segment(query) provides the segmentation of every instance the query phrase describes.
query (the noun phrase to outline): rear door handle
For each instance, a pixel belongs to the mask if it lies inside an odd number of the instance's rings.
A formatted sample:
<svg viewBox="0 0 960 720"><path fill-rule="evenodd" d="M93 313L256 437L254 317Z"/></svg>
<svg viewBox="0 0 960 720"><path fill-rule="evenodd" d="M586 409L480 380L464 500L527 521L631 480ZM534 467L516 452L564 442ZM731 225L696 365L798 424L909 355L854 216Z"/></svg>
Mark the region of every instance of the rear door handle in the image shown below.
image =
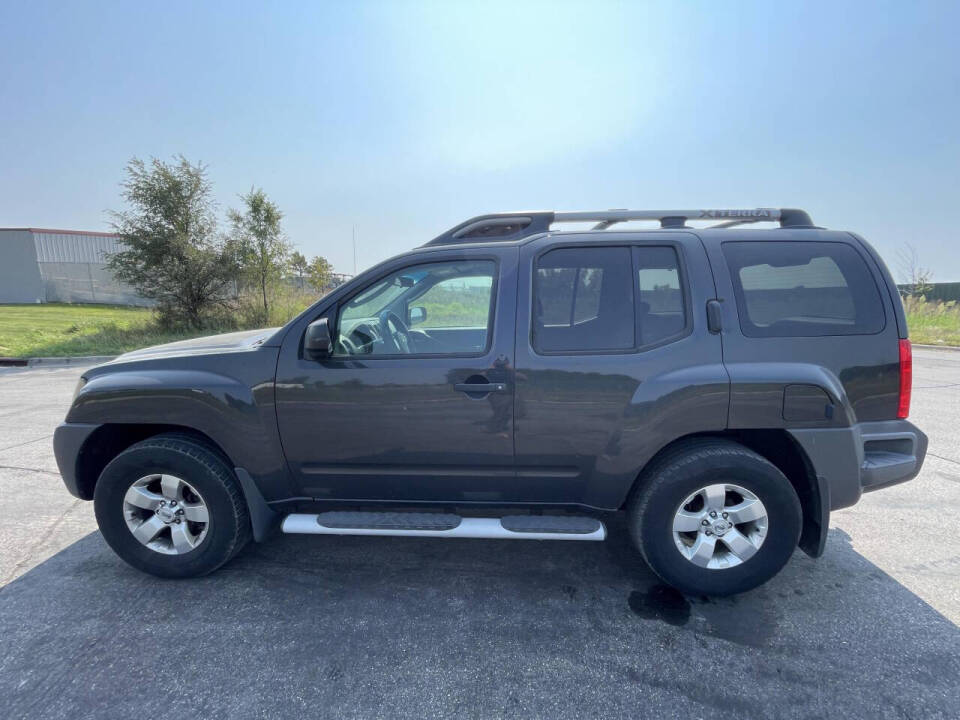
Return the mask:
<svg viewBox="0 0 960 720"><path fill-rule="evenodd" d="M469 394L485 394L495 392L501 392L506 390L506 383L458 383L453 386L456 391L463 392Z"/></svg>
<svg viewBox="0 0 960 720"><path fill-rule="evenodd" d="M709 299L706 304L708 331L713 334L719 334L722 330L722 308L719 299Z"/></svg>

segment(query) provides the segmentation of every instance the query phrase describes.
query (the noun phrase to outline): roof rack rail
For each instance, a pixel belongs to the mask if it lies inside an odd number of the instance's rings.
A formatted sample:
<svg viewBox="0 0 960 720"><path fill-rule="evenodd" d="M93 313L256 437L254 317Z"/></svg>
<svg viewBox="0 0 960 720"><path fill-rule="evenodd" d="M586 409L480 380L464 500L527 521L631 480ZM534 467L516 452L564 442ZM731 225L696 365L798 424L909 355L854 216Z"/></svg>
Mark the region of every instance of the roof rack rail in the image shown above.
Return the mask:
<svg viewBox="0 0 960 720"><path fill-rule="evenodd" d="M788 208L759 208L755 209L640 210L617 209L613 210L564 212L544 211L500 213L477 216L454 227L428 242L427 246L477 242L517 240L529 236L548 231L554 222L594 222L593 230L604 230L618 223L640 220L650 220L659 221L662 228L685 228L687 220L716 220L723 221L711 228L723 228L758 222L779 222L782 228L814 228L810 215L803 210Z"/></svg>

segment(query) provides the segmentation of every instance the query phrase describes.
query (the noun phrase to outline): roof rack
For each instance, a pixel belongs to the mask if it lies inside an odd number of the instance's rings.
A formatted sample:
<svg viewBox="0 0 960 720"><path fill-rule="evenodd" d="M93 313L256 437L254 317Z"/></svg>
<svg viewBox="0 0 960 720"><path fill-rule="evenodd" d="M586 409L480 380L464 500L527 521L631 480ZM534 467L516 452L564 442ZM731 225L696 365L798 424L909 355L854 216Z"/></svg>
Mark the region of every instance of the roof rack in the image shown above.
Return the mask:
<svg viewBox="0 0 960 720"><path fill-rule="evenodd" d="M779 222L782 228L814 228L810 215L801 209L758 208L754 209L643 210L616 209L612 210L563 212L543 211L489 214L475 217L454 227L430 241L426 245L445 245L461 243L514 240L548 231L554 222L590 222L595 223L591 230L605 230L618 223L640 220L650 220L659 221L662 228L685 228L687 220L717 220L722 222L709 227L716 228L725 228L757 222Z"/></svg>

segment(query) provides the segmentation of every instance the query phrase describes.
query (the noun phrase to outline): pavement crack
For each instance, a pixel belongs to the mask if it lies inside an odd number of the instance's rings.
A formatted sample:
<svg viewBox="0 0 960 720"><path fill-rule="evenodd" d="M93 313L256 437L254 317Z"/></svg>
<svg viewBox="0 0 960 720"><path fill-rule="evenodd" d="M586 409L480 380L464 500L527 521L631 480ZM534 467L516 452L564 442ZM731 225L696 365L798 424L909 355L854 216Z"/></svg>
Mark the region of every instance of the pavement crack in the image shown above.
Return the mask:
<svg viewBox="0 0 960 720"><path fill-rule="evenodd" d="M928 451L928 455L939 459L956 465L960 465L960 461L955 460L950 458L944 457Z"/></svg>
<svg viewBox="0 0 960 720"><path fill-rule="evenodd" d="M0 448L0 452L4 452L13 449L21 447L44 440L49 439L53 437L52 434L45 436L6 447Z"/></svg>
<svg viewBox="0 0 960 720"><path fill-rule="evenodd" d="M66 516L84 501L75 498L71 503L50 525L31 547L27 553L12 569L0 583L0 592L18 575L19 571L27 565L36 557L40 550L62 523Z"/></svg>
<svg viewBox="0 0 960 720"><path fill-rule="evenodd" d="M43 469L8 465L0 465L0 469L5 469L16 470L39 473L51 475L56 477L60 477L60 473Z"/></svg>

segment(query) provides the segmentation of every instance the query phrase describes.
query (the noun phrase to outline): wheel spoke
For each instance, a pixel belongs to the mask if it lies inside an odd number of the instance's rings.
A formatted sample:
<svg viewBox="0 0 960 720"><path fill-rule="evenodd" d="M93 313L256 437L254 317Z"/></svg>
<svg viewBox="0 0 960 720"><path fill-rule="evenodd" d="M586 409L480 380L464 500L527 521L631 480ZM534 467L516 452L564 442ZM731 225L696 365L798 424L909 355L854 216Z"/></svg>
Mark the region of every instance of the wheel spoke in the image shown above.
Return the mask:
<svg viewBox="0 0 960 720"><path fill-rule="evenodd" d="M723 484L713 484L703 489L705 500L705 505L707 510L714 510L718 512L724 509L726 494L726 486Z"/></svg>
<svg viewBox="0 0 960 720"><path fill-rule="evenodd" d="M757 549L749 539L738 530L736 528L732 528L723 535L720 539L730 550L738 558L742 561L746 561L756 553Z"/></svg>
<svg viewBox="0 0 960 720"><path fill-rule="evenodd" d="M673 527L674 532L695 532L699 530L701 526L702 513L694 513L681 509L675 516Z"/></svg>
<svg viewBox="0 0 960 720"><path fill-rule="evenodd" d="M184 517L189 521L206 523L209 522L208 512L206 506L201 503L189 505L183 505Z"/></svg>
<svg viewBox="0 0 960 720"><path fill-rule="evenodd" d="M146 544L153 540L156 536L165 526L164 522L157 516L153 515L138 526L133 532L134 535L141 543Z"/></svg>
<svg viewBox="0 0 960 720"><path fill-rule="evenodd" d="M745 499L744 501L733 506L725 509L733 523L739 524L760 519L766 516L765 510L761 502L755 499Z"/></svg>
<svg viewBox="0 0 960 720"><path fill-rule="evenodd" d="M124 500L126 503L145 510L155 511L163 499L163 496L148 490L145 486L135 485L128 489L125 495Z"/></svg>
<svg viewBox="0 0 960 720"><path fill-rule="evenodd" d="M690 549L688 557L694 564L702 567L706 567L713 556L716 542L716 538L712 536L708 536L700 534L694 544Z"/></svg>
<svg viewBox="0 0 960 720"><path fill-rule="evenodd" d="M179 553L183 553L188 552L195 547L196 539L189 531L185 523L171 524L171 538L174 549Z"/></svg>
<svg viewBox="0 0 960 720"><path fill-rule="evenodd" d="M161 486L164 497L170 500L179 500L178 492L181 484L181 481L177 477L169 475L161 475Z"/></svg>

